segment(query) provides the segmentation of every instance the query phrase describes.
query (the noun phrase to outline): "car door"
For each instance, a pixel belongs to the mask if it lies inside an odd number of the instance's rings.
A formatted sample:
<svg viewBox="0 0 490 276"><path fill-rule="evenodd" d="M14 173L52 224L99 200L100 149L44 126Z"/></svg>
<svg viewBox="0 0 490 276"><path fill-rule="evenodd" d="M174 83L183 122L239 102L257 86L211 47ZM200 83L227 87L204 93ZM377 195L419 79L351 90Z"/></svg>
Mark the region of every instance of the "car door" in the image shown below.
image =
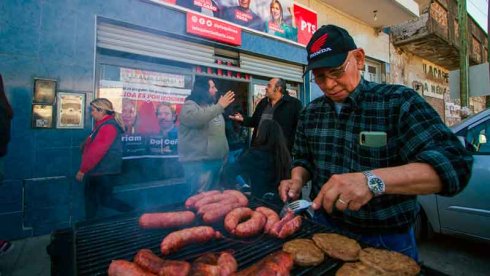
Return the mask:
<svg viewBox="0 0 490 276"><path fill-rule="evenodd" d="M451 234L461 234L490 240L490 137L490 117L489 116L479 121L456 133L458 136L463 135L468 146L473 153L474 161L470 180L468 186L459 194L453 197L449 197L437 196L438 207L440 218L441 232Z"/></svg>

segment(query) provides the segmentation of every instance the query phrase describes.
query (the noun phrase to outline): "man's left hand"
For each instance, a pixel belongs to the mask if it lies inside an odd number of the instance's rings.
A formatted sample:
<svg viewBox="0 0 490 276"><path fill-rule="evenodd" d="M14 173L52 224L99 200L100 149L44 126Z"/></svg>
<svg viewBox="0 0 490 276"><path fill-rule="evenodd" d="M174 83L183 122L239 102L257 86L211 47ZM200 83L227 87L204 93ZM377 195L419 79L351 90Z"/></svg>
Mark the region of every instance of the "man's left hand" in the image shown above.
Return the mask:
<svg viewBox="0 0 490 276"><path fill-rule="evenodd" d="M346 173L344 174L338 174L332 175L328 181L323 185L319 193L313 202L313 207L315 210L323 207L328 213L332 212L334 205L337 210L342 211L348 209L354 211L358 210L370 200L373 196L367 185L366 178L362 173Z"/></svg>

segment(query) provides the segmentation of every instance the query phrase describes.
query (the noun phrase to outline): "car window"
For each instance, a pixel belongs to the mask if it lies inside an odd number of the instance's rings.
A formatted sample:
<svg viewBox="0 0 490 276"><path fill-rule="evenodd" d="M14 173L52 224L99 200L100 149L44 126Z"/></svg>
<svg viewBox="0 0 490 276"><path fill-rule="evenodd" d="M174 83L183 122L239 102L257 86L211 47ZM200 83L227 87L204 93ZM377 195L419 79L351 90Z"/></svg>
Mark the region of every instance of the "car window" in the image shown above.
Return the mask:
<svg viewBox="0 0 490 276"><path fill-rule="evenodd" d="M478 153L490 153L490 119L484 122L475 126L467 131L466 138L467 143L472 146L472 151Z"/></svg>

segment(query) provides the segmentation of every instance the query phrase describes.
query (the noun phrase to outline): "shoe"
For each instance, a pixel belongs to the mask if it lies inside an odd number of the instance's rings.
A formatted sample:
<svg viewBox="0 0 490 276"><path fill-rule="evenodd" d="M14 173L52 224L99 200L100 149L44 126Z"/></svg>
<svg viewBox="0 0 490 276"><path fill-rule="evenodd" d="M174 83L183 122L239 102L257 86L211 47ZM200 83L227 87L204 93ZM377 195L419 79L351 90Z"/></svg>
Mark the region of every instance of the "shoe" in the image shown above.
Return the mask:
<svg viewBox="0 0 490 276"><path fill-rule="evenodd" d="M13 250L14 246L11 242L4 240L0 240L0 256L6 255L7 254Z"/></svg>

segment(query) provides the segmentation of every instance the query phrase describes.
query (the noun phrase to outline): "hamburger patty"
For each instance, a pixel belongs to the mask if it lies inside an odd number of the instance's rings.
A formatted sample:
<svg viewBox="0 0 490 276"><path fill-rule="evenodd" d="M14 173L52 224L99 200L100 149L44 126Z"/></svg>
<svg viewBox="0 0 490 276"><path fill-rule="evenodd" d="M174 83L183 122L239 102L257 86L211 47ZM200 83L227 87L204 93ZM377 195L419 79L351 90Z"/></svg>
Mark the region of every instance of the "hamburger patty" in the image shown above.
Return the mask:
<svg viewBox="0 0 490 276"><path fill-rule="evenodd" d="M383 275L383 273L379 271L374 268L367 265L361 262L357 262L351 263L347 262L337 271L335 275L338 276L372 276Z"/></svg>
<svg viewBox="0 0 490 276"><path fill-rule="evenodd" d="M323 251L318 248L312 240L308 239L295 239L284 243L283 247L283 251L290 253L293 257L295 264L301 266L313 266L322 263L324 259L324 255Z"/></svg>
<svg viewBox="0 0 490 276"><path fill-rule="evenodd" d="M387 250L371 248L365 248L360 252L359 257L361 262L378 270L389 274L400 275L417 275L420 271L420 266L411 258L403 254L396 252Z"/></svg>
<svg viewBox="0 0 490 276"><path fill-rule="evenodd" d="M316 245L331 257L345 261L351 261L358 260L359 253L361 248L357 241L341 235L333 233L320 233L318 234L314 234L312 238Z"/></svg>

